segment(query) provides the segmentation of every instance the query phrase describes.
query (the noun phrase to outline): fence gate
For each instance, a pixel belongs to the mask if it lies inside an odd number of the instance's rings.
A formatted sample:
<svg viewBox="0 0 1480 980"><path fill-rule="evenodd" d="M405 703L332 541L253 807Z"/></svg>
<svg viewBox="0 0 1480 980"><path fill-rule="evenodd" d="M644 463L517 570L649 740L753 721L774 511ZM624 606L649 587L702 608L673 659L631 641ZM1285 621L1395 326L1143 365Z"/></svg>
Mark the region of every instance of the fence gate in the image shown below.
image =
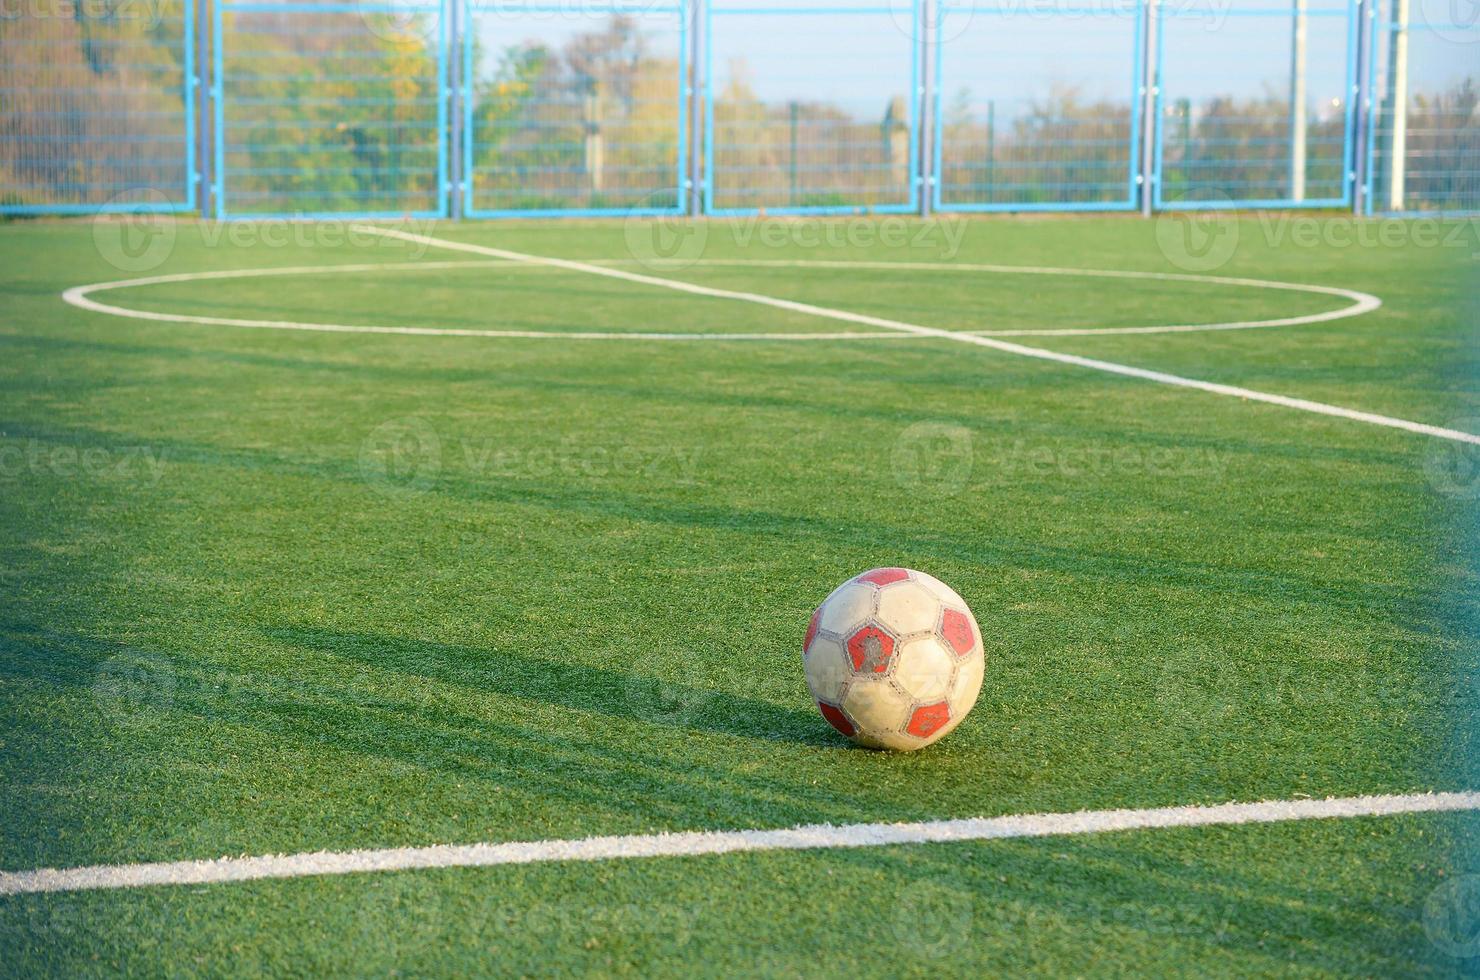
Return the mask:
<svg viewBox="0 0 1480 980"><path fill-rule="evenodd" d="M1390 0L1374 5L1368 65L1371 112L1365 150L1367 158L1364 206L1367 214L1423 211L1463 213L1480 212L1480 18L1456 5L1425 0Z"/></svg>
<svg viewBox="0 0 1480 980"><path fill-rule="evenodd" d="M797 5L780 0L711 0L706 10L706 90L705 210L711 214L820 214L871 211L875 213L911 212L919 207L920 6L918 0L894 0L866 5L835 0Z"/></svg>
<svg viewBox="0 0 1480 980"><path fill-rule="evenodd" d="M462 26L464 214L474 217L680 213L682 206L687 141L688 9L686 3L634 3L630 0L587 0L565 5L516 0L472 0Z"/></svg>
<svg viewBox="0 0 1480 980"><path fill-rule="evenodd" d="M1155 126L1154 204L1163 208L1272 207L1338 207L1351 205L1358 26L1356 0L1213 0L1166 1L1156 4L1159 90Z"/></svg>
<svg viewBox="0 0 1480 980"><path fill-rule="evenodd" d="M448 197L447 35L446 0L352 3L287 0L283 2L217 2L213 12L214 86L214 197L217 217L437 217L445 215Z"/></svg>
<svg viewBox="0 0 1480 980"><path fill-rule="evenodd" d="M195 25L193 0L121 0L111 3L16 3L0 19L0 214L190 211L196 206L197 170L195 163Z"/></svg>
<svg viewBox="0 0 1480 980"><path fill-rule="evenodd" d="M1053 0L995 4L941 0L937 29L935 103L937 173L934 203L936 210L967 211L1131 210L1137 206L1141 111L1143 6L1140 1L1073 8Z"/></svg>

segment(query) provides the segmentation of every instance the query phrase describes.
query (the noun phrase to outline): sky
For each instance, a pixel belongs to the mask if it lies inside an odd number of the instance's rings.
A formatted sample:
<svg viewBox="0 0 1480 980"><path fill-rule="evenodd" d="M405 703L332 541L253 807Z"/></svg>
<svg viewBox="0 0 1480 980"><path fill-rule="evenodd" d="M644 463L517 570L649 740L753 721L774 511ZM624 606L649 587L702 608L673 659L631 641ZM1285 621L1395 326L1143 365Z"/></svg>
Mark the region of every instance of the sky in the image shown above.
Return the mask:
<svg viewBox="0 0 1480 980"><path fill-rule="evenodd" d="M715 88L720 92L739 70L753 92L770 101L808 100L834 102L861 113L882 113L891 98L908 93L912 68L912 22L906 0L808 0L807 7L872 6L877 13L816 15L792 13L796 6L777 0L744 0L744 9L777 6L775 14L729 13L739 0L717 0L713 22ZM1090 100L1130 101L1137 61L1135 18L1127 0L1072 0L1097 12L1092 16L1046 15L1023 6L1040 0L953 0L959 5L941 22L942 94L948 103L965 87L980 106L990 96L1001 109L1041 96L1057 86L1074 86ZM1163 100L1202 100L1218 95L1257 96L1268 90L1287 92L1291 69L1291 0L1167 0ZM1480 23L1465 30L1430 23L1451 16L1447 0L1414 0L1410 71L1415 89L1448 87L1467 75L1480 75ZM483 0L494 5L473 20L485 44L494 49L534 39L558 48L576 34L600 29L607 19L601 3L575 0L553 13L519 12L499 0ZM1347 97L1348 26L1342 0L1309 0L1307 68L1308 101L1313 112L1328 111ZM676 57L680 40L677 14L662 12L661 0L626 0L647 12L641 19L654 50Z"/></svg>

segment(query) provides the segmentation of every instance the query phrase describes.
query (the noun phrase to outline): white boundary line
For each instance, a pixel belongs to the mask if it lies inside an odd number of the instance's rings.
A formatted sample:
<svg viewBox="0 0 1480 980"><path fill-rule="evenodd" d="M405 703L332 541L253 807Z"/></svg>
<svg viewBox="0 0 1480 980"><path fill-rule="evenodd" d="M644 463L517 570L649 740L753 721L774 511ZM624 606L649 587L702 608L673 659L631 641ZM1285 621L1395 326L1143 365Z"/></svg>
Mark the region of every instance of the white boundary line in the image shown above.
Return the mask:
<svg viewBox="0 0 1480 980"><path fill-rule="evenodd" d="M235 318L143 311L101 302L90 298L94 293L168 283L350 272L393 272L517 265L511 259L494 262L393 263L284 267L173 274L90 284L69 288L61 296L68 304L93 312L145 320L256 329L273 329L318 332L531 339L670 341L775 341L908 339L910 335L894 331L810 333L760 332L694 333L607 331L527 331L357 325ZM1250 279L1144 272L971 264L753 260L714 259L688 263L666 263L674 268L739 266L746 267L862 269L900 271L915 270L1162 280L1292 291L1335 296L1351 300L1351 305L1325 312L1271 320L1130 327L958 331L975 336L1087 336L1167 334L1271 328L1317 324L1364 315L1381 307L1381 300L1369 294L1339 288ZM640 265L636 260L595 260L593 266Z"/></svg>
<svg viewBox="0 0 1480 980"><path fill-rule="evenodd" d="M708 297L733 300L925 337L933 337L990 348L998 351L1247 400L1456 441L1480 445L1480 435L1297 398L1189 378L1081 356L1055 352L988 337L965 334L747 292L719 289L579 262L442 239L376 226L354 225L355 230L434 247L618 279Z"/></svg>
<svg viewBox="0 0 1480 980"><path fill-rule="evenodd" d="M579 840L555 840L315 853L10 872L0 872L0 895L231 882L404 870L727 854L741 852L871 847L1089 834L1146 829L1198 827L1480 810L1480 792L1463 792L1280 801L1024 815L925 822L803 826L779 830L752 830L596 837Z"/></svg>

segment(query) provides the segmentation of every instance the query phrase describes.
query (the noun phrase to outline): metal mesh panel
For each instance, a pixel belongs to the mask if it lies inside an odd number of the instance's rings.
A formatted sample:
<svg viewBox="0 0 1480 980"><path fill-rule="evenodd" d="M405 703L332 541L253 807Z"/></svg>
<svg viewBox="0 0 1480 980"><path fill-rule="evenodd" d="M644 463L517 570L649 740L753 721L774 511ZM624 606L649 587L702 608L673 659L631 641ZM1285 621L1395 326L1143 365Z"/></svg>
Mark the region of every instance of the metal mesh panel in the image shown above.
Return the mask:
<svg viewBox="0 0 1480 980"><path fill-rule="evenodd" d="M36 3L14 6L0 21L0 213L45 213L190 209L194 204L194 163L193 8L189 0L118 0L114 3Z"/></svg>
<svg viewBox="0 0 1480 980"><path fill-rule="evenodd" d="M1351 202L1349 181L1357 17L1351 0L1240 0L1230 8L1205 0L1199 3L1158 5L1160 63L1156 203L1172 207L1269 206L1338 206Z"/></svg>
<svg viewBox="0 0 1480 980"><path fill-rule="evenodd" d="M1122 4L1077 8L1049 2L1010 4L945 3L939 21L936 97L938 179L935 200L937 208L955 210L1110 210L1135 208L1142 11L1139 0Z"/></svg>
<svg viewBox="0 0 1480 980"><path fill-rule="evenodd" d="M1467 24L1460 9L1450 3L1390 0L1383 8L1373 30L1371 88L1373 107L1368 146L1367 212L1437 211L1480 212L1480 22L1471 17Z"/></svg>
<svg viewBox="0 0 1480 980"><path fill-rule="evenodd" d="M867 209L879 212L913 210L918 202L918 4L912 0L867 6L819 3L798 7L772 2L740 6L733 0L714 0L707 15L707 84L706 209L711 213L831 213Z"/></svg>
<svg viewBox="0 0 1480 980"><path fill-rule="evenodd" d="M675 211L681 209L681 165L686 140L684 82L687 71L687 13L682 5L589 0L566 7L492 0L472 6L464 39L464 73L469 80L465 116L464 166L468 176L467 213L472 216Z"/></svg>
<svg viewBox="0 0 1480 980"><path fill-rule="evenodd" d="M216 210L220 216L439 216L444 213L446 181L445 22L440 3L380 4L300 3L228 3L217 6L215 29L216 79Z"/></svg>

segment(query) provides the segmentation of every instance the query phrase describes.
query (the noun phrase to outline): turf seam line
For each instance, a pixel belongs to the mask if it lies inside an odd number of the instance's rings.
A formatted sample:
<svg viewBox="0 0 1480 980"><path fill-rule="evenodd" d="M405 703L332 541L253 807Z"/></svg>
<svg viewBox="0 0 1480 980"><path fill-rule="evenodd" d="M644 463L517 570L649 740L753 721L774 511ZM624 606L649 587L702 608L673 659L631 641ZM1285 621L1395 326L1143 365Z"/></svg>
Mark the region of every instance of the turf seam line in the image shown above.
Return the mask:
<svg viewBox="0 0 1480 980"><path fill-rule="evenodd" d="M775 830L750 830L595 837L591 838L311 853L6 872L0 872L0 895L233 882L410 870L700 856L751 852L873 847L1094 834L1135 830L1227 826L1295 821L1480 810L1480 792L1438 793L1311 799L1019 815L909 823L864 823L839 826L823 824Z"/></svg>
<svg viewBox="0 0 1480 980"><path fill-rule="evenodd" d="M1060 363L1225 396L1261 402L1302 411L1406 431L1449 440L1480 445L1480 435L1318 402L1194 379L1106 361L1032 347L988 337L960 333L747 292L719 289L575 261L536 255L444 239L377 226L355 225L354 230L424 245L628 281L708 297L735 300L810 315L979 346L1026 357Z"/></svg>

